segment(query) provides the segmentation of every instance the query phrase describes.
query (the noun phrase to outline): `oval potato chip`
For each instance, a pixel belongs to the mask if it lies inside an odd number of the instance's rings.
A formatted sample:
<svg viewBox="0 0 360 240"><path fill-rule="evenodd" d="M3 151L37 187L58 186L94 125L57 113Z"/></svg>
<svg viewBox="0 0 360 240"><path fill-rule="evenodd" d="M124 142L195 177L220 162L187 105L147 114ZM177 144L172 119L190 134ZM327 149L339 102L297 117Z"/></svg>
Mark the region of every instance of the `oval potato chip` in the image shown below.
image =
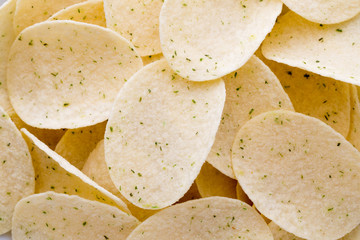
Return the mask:
<svg viewBox="0 0 360 240"><path fill-rule="evenodd" d="M13 108L11 105L7 90L6 67L11 46L16 36L13 30L13 17L15 9L16 4L16 0L9 0L3 4L0 8L0 40L0 106L11 116L14 112Z"/></svg>
<svg viewBox="0 0 360 240"><path fill-rule="evenodd" d="M46 20L53 14L68 6L74 5L75 4L86 0L26 0L17 0L15 15L14 16L13 27L16 34L17 35L24 29L32 25Z"/></svg>
<svg viewBox="0 0 360 240"><path fill-rule="evenodd" d="M34 127L55 129L64 128L77 128L92 125L106 120L109 116L114 99L122 86L136 71L142 67L142 60L134 50L132 45L118 34L110 30L94 25L72 21L60 20L39 23L24 30L12 46L10 53L7 75L9 97L16 112L24 122Z"/></svg>
<svg viewBox="0 0 360 240"><path fill-rule="evenodd" d="M124 86L120 91L108 122L105 134L105 158L113 182L127 200L139 207L149 209L159 209L171 205L180 199L188 190L198 174L211 148L218 128L225 99L225 89L224 82L220 79L215 81L200 83L192 82L182 78L172 71L165 60L159 60L145 67L134 75Z"/></svg>
<svg viewBox="0 0 360 240"><path fill-rule="evenodd" d="M94 149L99 141L103 139L104 137L106 125L107 122L105 121L92 126L81 128L75 129L71 129L67 130L60 140L56 146L55 151L57 153L67 160L71 164L77 168L81 170L83 167L89 155Z"/></svg>
<svg viewBox="0 0 360 240"><path fill-rule="evenodd" d="M235 178L232 167L231 158L232 145L237 132L246 122L259 114L267 111L279 109L293 110L292 104L277 78L265 64L256 56L252 56L246 64L238 70L223 77L226 89L226 99L221 121L212 149L207 158L207 161L224 174L231 178Z"/></svg>
<svg viewBox="0 0 360 240"><path fill-rule="evenodd" d="M139 223L135 218L127 214L112 206L94 201L87 200L77 196L72 196L51 192L43 193L32 195L21 200L16 206L14 214L12 232L12 237L17 240L24 239L75 239L79 240L100 239L116 239L121 240L126 238Z"/></svg>
<svg viewBox="0 0 360 240"><path fill-rule="evenodd" d="M190 201L167 208L149 218L141 224L129 235L128 240L149 239L155 239L159 240L164 239L241 239L264 240L273 240L272 235L264 220L261 217L251 206L238 200L221 197L212 197Z"/></svg>
<svg viewBox="0 0 360 240"><path fill-rule="evenodd" d="M163 54L168 61L172 69L181 76L190 80L197 81L202 81L216 79L232 72L244 65L254 53L266 36L271 30L275 23L277 16L281 13L282 5L281 1L277 0L248 1L228 0L210 0L206 1L196 0L168 0L165 1L160 14L160 37Z"/></svg>
<svg viewBox="0 0 360 240"><path fill-rule="evenodd" d="M90 0L84 2L78 3L61 10L50 17L49 20L70 20L93 24L104 27L106 27L106 22L104 10L104 6L103 0Z"/></svg>
<svg viewBox="0 0 360 240"><path fill-rule="evenodd" d="M22 198L34 193L35 189L35 182L34 180L35 176L30 154L27 146L19 131L4 110L0 106L0 187L0 235L10 230L11 228L11 220L16 203Z"/></svg>
<svg viewBox="0 0 360 240"><path fill-rule="evenodd" d="M117 32L134 44L137 52L142 56L154 55L162 52L161 49L159 35L159 17L161 8L163 4L164 0L104 0L104 6L106 17L107 27Z"/></svg>
<svg viewBox="0 0 360 240"><path fill-rule="evenodd" d="M303 0L300 1L296 0L281 0L284 4L293 11L309 21L326 24L333 24L345 21L352 18L360 12L360 1L358 0Z"/></svg>
<svg viewBox="0 0 360 240"><path fill-rule="evenodd" d="M225 197L232 198L236 199L236 189L237 181L224 175L210 164L205 162L201 169L201 170L195 181L200 194L204 198L214 196L220 196Z"/></svg>
<svg viewBox="0 0 360 240"><path fill-rule="evenodd" d="M349 232L359 224L360 220L360 153L336 131L318 119L301 114L283 110L279 110L262 114L247 122L239 131L234 142L232 159L234 172L241 186L260 212L273 221L283 229L300 237L310 239L337 239Z"/></svg>
<svg viewBox="0 0 360 240"><path fill-rule="evenodd" d="M285 91L288 95L294 107L296 112L302 113L319 119L323 121L345 137L348 136L350 124L350 92L349 84L329 78L310 72L266 59L263 59L264 63L267 64L279 79Z"/></svg>
<svg viewBox="0 0 360 240"><path fill-rule="evenodd" d="M343 23L331 25L315 24L304 19L292 12L290 12L279 18L272 31L262 44L262 52L265 57L269 59L316 73L320 75L353 84L360 85L360 66L359 62L360 50L360 14L349 21Z"/></svg>
<svg viewBox="0 0 360 240"><path fill-rule="evenodd" d="M121 200L93 181L79 170L59 155L50 149L33 135L25 129L21 129L22 132L29 147L35 170L35 192L38 193L50 191L72 195L76 195L90 200L94 200L111 205L115 206L125 212L129 212L125 203Z"/></svg>

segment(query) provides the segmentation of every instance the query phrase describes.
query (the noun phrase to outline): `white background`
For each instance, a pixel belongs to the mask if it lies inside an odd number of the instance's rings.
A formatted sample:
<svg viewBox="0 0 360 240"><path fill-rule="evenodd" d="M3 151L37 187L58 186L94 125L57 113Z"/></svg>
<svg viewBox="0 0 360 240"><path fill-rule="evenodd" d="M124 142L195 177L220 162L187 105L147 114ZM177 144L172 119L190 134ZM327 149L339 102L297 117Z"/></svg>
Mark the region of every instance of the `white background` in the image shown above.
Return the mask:
<svg viewBox="0 0 360 240"><path fill-rule="evenodd" d="M5 235L0 235L0 240L11 240L11 238L10 234L3 234ZM0 5L1 5L7 0L0 0Z"/></svg>

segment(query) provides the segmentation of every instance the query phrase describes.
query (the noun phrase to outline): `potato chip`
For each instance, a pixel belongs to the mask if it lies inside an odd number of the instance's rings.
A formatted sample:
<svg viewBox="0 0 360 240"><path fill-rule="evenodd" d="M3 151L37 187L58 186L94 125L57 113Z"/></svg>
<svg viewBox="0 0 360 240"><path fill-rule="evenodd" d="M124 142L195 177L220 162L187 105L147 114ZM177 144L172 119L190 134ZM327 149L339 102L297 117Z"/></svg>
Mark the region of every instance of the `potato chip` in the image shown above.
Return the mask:
<svg viewBox="0 0 360 240"><path fill-rule="evenodd" d="M353 146L359 150L360 148L360 104L358 96L358 92L356 87L352 85L350 89L351 96L350 97L351 106L350 123L350 128L349 133L347 137L347 139Z"/></svg>
<svg viewBox="0 0 360 240"><path fill-rule="evenodd" d="M171 205L180 199L188 190L198 174L212 146L220 120L225 98L225 86L221 79L215 81L200 83L192 82L182 78L172 71L165 60L159 60L145 67L134 75L120 91L115 103L106 128L105 137L105 158L113 182L125 198L138 207L149 209L159 209Z"/></svg>
<svg viewBox="0 0 360 240"><path fill-rule="evenodd" d="M46 193L36 194L23 199L16 206L14 215L12 233L14 239L76 239L80 240L97 239L125 239L139 223L135 218L127 214L112 206L95 201L91 201L77 196L72 196L51 192L44 192Z"/></svg>
<svg viewBox="0 0 360 240"><path fill-rule="evenodd" d="M250 205L253 205L252 201L251 201L241 187L239 183L237 183L236 188L236 198Z"/></svg>
<svg viewBox="0 0 360 240"><path fill-rule="evenodd" d="M8 59L8 55L12 44L15 39L15 34L13 30L13 17L15 9L16 4L16 0L9 0L0 7L0 23L1 21L0 30L0 88L0 105L10 116L14 111L12 107L10 101L7 91L6 70L6 66Z"/></svg>
<svg viewBox="0 0 360 240"><path fill-rule="evenodd" d="M144 66L145 66L153 62L164 58L162 53L155 55L151 55L142 57L142 59Z"/></svg>
<svg viewBox="0 0 360 240"><path fill-rule="evenodd" d="M16 34L17 35L24 29L32 25L46 20L53 14L68 6L74 5L75 4L86 0L60 0L62 1L54 0L17 0L16 9L14 17L13 27Z"/></svg>
<svg viewBox="0 0 360 240"><path fill-rule="evenodd" d="M296 111L319 119L321 120L346 137L349 132L350 120L350 95L349 84L325 77L297 68L265 59L264 61L279 79L285 91L288 95Z"/></svg>
<svg viewBox="0 0 360 240"><path fill-rule="evenodd" d="M360 12L360 0L345 0L347 1L339 0L304 0L300 1L294 0L282 0L283 3L292 10L304 18L310 21L320 23L329 24L333 24L345 21L352 18Z"/></svg>
<svg viewBox="0 0 360 240"><path fill-rule="evenodd" d="M54 14L49 20L71 20L98 25L104 27L106 26L106 22L103 4L103 0L90 0L88 1L79 3L68 7Z"/></svg>
<svg viewBox="0 0 360 240"><path fill-rule="evenodd" d="M201 170L195 181L200 194L203 198L207 197L216 196L221 196L231 198L236 198L236 189L237 181L224 175L210 164L205 162L201 169Z"/></svg>
<svg viewBox="0 0 360 240"><path fill-rule="evenodd" d="M33 135L25 129L21 129L29 147L35 170L35 192L38 193L50 191L72 195L76 195L90 200L94 200L112 205L113 205L126 212L129 212L125 203L115 196L93 181L59 155L50 149Z"/></svg>
<svg viewBox="0 0 360 240"><path fill-rule="evenodd" d="M266 58L292 66L316 73L323 76L350 83L360 85L360 69L359 65L360 47L360 15L344 23L330 25L318 24L310 22L304 19L292 12L291 11L278 19L277 23L270 34L263 43L262 48L262 53Z"/></svg>
<svg viewBox="0 0 360 240"><path fill-rule="evenodd" d="M129 235L128 240L139 239L232 239L273 240L272 235L266 224L258 213L247 204L238 200L221 197L212 197L190 201L167 208L156 214L141 224Z"/></svg>
<svg viewBox="0 0 360 240"><path fill-rule="evenodd" d="M241 186L260 212L273 221L283 229L300 237L308 239L336 239L343 236L357 226L360 222L360 153L341 135L320 120L302 114L284 110L279 110L262 114L254 118L245 124L238 133L234 142L232 159L234 172Z"/></svg>
<svg viewBox="0 0 360 240"><path fill-rule="evenodd" d="M16 112L24 122L34 127L55 129L64 128L77 128L96 124L107 119L117 93L126 80L142 67L142 62L130 43L113 31L97 26L73 21L60 20L56 21L49 21L37 24L23 31L12 46L10 54L7 75L9 97Z"/></svg>
<svg viewBox="0 0 360 240"><path fill-rule="evenodd" d="M359 240L360 238L360 225L357 226L357 227L344 237L343 236L342 240Z"/></svg>
<svg viewBox="0 0 360 240"><path fill-rule="evenodd" d="M137 52L142 56L154 55L162 52L161 49L159 35L159 16L164 0L127 0L123 1L115 0L104 0L104 8L106 17L107 27L119 33L134 44Z"/></svg>
<svg viewBox="0 0 360 240"><path fill-rule="evenodd" d="M104 138L106 122L102 122L95 125L87 127L75 129L71 129L67 130L56 146L55 151L57 153L67 160L71 164L81 170L84 165L86 160L91 152L96 146L98 142Z"/></svg>
<svg viewBox="0 0 360 240"><path fill-rule="evenodd" d="M227 75L223 78L225 83L226 91L226 101L222 116L222 120L217 133L216 138L211 151L208 156L207 161L224 174L232 178L235 178L232 168L231 157L231 150L235 136L238 131L248 120L261 113L272 110L281 109L293 110L293 106L277 78L264 63L254 55L245 65L236 71Z"/></svg>
<svg viewBox="0 0 360 240"><path fill-rule="evenodd" d="M232 72L244 65L254 53L266 36L271 30L275 23L277 16L281 13L282 3L277 0L249 1L225 0L198 1L190 0L166 0L160 14L160 37L163 54L168 61L172 69L182 77L195 81L202 81L216 79Z"/></svg>
<svg viewBox="0 0 360 240"><path fill-rule="evenodd" d="M200 193L199 192L197 185L194 181L193 183L189 189L182 198L179 199L176 203L176 204L181 203L183 203L190 200L200 199L201 197Z"/></svg>
<svg viewBox="0 0 360 240"><path fill-rule="evenodd" d="M11 228L11 220L16 203L22 198L34 193L35 188L34 175L34 169L32 165L30 154L26 144L20 133L8 115L0 108L0 148L1 146L0 155L0 187L1 191L0 196L0 235L10 230Z"/></svg>

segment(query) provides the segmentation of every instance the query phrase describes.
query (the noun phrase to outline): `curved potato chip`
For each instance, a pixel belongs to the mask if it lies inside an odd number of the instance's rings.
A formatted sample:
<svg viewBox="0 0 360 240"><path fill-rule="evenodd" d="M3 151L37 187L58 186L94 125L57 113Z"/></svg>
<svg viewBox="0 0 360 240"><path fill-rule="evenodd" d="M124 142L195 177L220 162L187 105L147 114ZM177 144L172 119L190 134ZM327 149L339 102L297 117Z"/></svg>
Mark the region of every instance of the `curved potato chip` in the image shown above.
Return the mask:
<svg viewBox="0 0 360 240"><path fill-rule="evenodd" d="M286 94L277 78L263 62L254 55L245 65L236 71L223 77L225 83L226 91L226 99L221 122L212 149L207 158L207 161L224 174L231 178L235 178L232 167L231 158L231 150L236 134L243 125L249 120L259 114L271 110L282 109L293 110L292 104L289 98Z"/></svg>
<svg viewBox="0 0 360 240"><path fill-rule="evenodd" d="M258 213L247 204L238 200L221 197L211 197L202 199L190 201L167 208L151 217L141 224L129 235L128 240L149 239L233 239L271 240L273 239L270 231L266 224Z"/></svg>
<svg viewBox="0 0 360 240"><path fill-rule="evenodd" d="M195 0L168 0L165 1L160 14L160 37L163 54L168 61L172 69L182 77L195 81L203 81L215 79L221 77L234 71L244 65L254 53L266 36L271 30L275 23L277 16L281 13L282 3L277 0L249 1L246 2L234 0L219 0L203 1Z"/></svg>
<svg viewBox="0 0 360 240"><path fill-rule="evenodd" d="M350 97L351 110L350 115L350 128L349 133L347 137L347 139L353 146L359 150L360 148L360 101L359 101L357 88L355 86L351 86L350 91L351 94Z"/></svg>
<svg viewBox="0 0 360 240"><path fill-rule="evenodd" d="M341 135L320 120L298 113L282 110L278 110L262 114L247 122L238 133L234 142L232 159L234 172L243 189L259 210L263 214L285 230L298 236L309 239L337 239L349 232L359 224L360 220L360 153Z"/></svg>
<svg viewBox="0 0 360 240"><path fill-rule="evenodd" d="M67 130L60 140L56 146L55 151L57 153L67 160L71 164L77 168L81 170L85 164L86 160L91 152L96 146L98 142L104 138L105 130L107 121L91 126L82 128L75 129L71 129Z"/></svg>
<svg viewBox="0 0 360 240"><path fill-rule="evenodd" d="M292 66L316 73L323 76L350 83L360 85L360 69L359 65L360 47L360 15L346 22L340 24L328 25L318 24L310 22L304 19L292 12L290 12L279 18L272 31L262 44L262 53L266 58Z"/></svg>
<svg viewBox="0 0 360 240"><path fill-rule="evenodd" d="M14 214L12 232L13 239L76 239L80 240L97 239L125 239L139 223L135 218L127 214L112 206L94 201L92 201L75 196L71 196L52 192L43 193L32 195L23 199L17 204Z"/></svg>
<svg viewBox="0 0 360 240"><path fill-rule="evenodd" d="M129 212L125 203L121 200L93 181L59 155L50 149L33 135L25 129L21 129L22 132L29 147L35 170L35 192L38 193L49 191L54 191L59 193L63 193L71 195L76 195L90 200L94 200L116 206L124 212Z"/></svg>
<svg viewBox="0 0 360 240"><path fill-rule="evenodd" d="M142 67L142 62L130 43L113 31L94 25L72 21L60 20L39 23L24 30L12 46L10 53L7 75L9 97L16 112L24 122L34 127L55 129L64 128L77 128L92 125L106 120L110 113L113 102L119 90L128 78L132 76L136 71Z"/></svg>
<svg viewBox="0 0 360 240"><path fill-rule="evenodd" d="M246 194L241 187L239 183L237 183L236 188L236 195L237 199L242 201L252 206L253 204L252 202Z"/></svg>
<svg viewBox="0 0 360 240"><path fill-rule="evenodd" d="M54 14L49 20L70 20L93 24L104 27L106 27L106 22L104 10L103 4L104 6L103 0L90 0L88 1L82 2L68 7Z"/></svg>
<svg viewBox="0 0 360 240"><path fill-rule="evenodd" d="M188 81L182 78L172 71L165 60L159 60L145 67L134 75L120 91L114 105L113 110L108 122L105 134L105 158L112 180L123 196L135 205L142 208L153 209L163 208L174 203L182 197L188 190L198 174L212 146L220 120L225 98L225 88L224 83L221 79L210 82L199 83Z"/></svg>
<svg viewBox="0 0 360 240"><path fill-rule="evenodd" d="M46 20L53 14L68 6L74 5L75 4L86 0L60 0L62 1L54 0L17 0L16 9L14 17L13 27L16 34L17 35L24 29L32 25Z"/></svg>
<svg viewBox="0 0 360 240"><path fill-rule="evenodd" d="M348 136L350 124L350 95L349 84L329 78L300 69L276 62L270 60L264 59L264 63L267 64L279 79L285 91L288 95L294 107L296 112L302 113L319 119L323 121L345 137Z"/></svg>
<svg viewBox="0 0 360 240"><path fill-rule="evenodd" d="M201 169L201 170L195 181L200 194L202 198L214 196L219 196L231 198L236 198L236 189L237 181L224 175L210 164L205 162Z"/></svg>
<svg viewBox="0 0 360 240"><path fill-rule="evenodd" d="M290 9L309 21L326 24L333 24L345 21L352 18L360 12L360 1L356 0L345 0L347 1L339 0L303 0L299 1L295 0L281 0Z"/></svg>
<svg viewBox="0 0 360 240"><path fill-rule="evenodd" d="M163 4L164 0L123 0L104 0L104 8L106 17L107 27L117 32L134 44L137 52L142 56L146 56L161 53L161 49L159 35L159 17L161 8Z"/></svg>
<svg viewBox="0 0 360 240"><path fill-rule="evenodd" d="M16 4L16 0L9 0L3 4L0 8L0 50L0 105L10 116L14 111L11 105L7 90L6 67L11 46L16 36L13 30L13 17L15 9Z"/></svg>
<svg viewBox="0 0 360 240"><path fill-rule="evenodd" d="M142 59L144 66L145 66L155 61L160 60L164 58L162 53L155 55L151 55L142 57Z"/></svg>
<svg viewBox="0 0 360 240"><path fill-rule="evenodd" d="M0 108L0 166L0 235L10 230L11 228L11 220L16 203L22 198L34 193L35 189L34 172L30 154L27 146L19 131L6 113Z"/></svg>

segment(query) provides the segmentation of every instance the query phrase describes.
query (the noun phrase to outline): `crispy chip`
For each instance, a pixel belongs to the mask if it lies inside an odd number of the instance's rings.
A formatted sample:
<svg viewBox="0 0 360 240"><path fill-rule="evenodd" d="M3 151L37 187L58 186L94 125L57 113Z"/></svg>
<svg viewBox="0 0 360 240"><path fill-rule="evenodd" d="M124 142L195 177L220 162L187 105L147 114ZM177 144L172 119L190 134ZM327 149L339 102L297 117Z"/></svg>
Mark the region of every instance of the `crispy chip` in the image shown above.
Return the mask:
<svg viewBox="0 0 360 240"><path fill-rule="evenodd" d="M133 43L138 53L142 56L146 56L161 53L161 49L159 35L159 14L164 1L162 0L127 0L123 1L115 0L104 0L104 6L106 17L107 27L114 30Z"/></svg>
<svg viewBox="0 0 360 240"><path fill-rule="evenodd" d="M76 129L71 129L67 130L56 146L55 151L57 153L67 160L74 166L81 170L84 165L86 160L91 152L96 146L98 142L104 138L106 123L107 122L103 122L92 126Z"/></svg>
<svg viewBox="0 0 360 240"><path fill-rule="evenodd" d="M360 12L360 1L358 0L303 0L300 1L296 0L282 0L283 3L287 5L290 9L308 20L314 22L328 24L333 24L345 21L352 18Z"/></svg>
<svg viewBox="0 0 360 240"><path fill-rule="evenodd" d="M29 147L35 170L35 192L38 193L49 191L54 191L60 193L64 193L72 195L76 195L91 200L95 200L115 206L124 211L129 212L125 203L115 196L93 181L59 155L50 149L33 135L25 129L21 129Z"/></svg>
<svg viewBox="0 0 360 240"><path fill-rule="evenodd" d="M259 214L249 205L238 200L221 197L211 197L202 199L190 201L167 208L156 214L138 226L129 236L127 240L150 239L234 239L270 240L273 239L270 231L266 224Z"/></svg>
<svg viewBox="0 0 360 240"><path fill-rule="evenodd" d="M77 128L92 125L106 120L110 113L112 105L117 93L126 80L142 67L142 62L130 43L113 31L94 25L72 21L59 20L40 23L30 27L23 31L12 46L10 54L7 75L9 97L16 112L24 122L34 127L55 129L64 128Z"/></svg>
<svg viewBox="0 0 360 240"><path fill-rule="evenodd" d="M234 142L232 159L234 172L241 186L260 212L273 221L285 230L298 236L309 239L337 239L349 232L359 224L360 220L360 154L345 138L330 127L318 119L301 114L283 110L279 110L262 114L247 122L238 133Z"/></svg>
<svg viewBox="0 0 360 240"><path fill-rule="evenodd" d="M139 223L135 218L127 214L112 206L95 201L91 201L77 196L72 196L51 192L46 192L27 197L23 199L16 205L13 222L12 235L14 239L75 239L79 240L100 239L125 239Z"/></svg>
<svg viewBox="0 0 360 240"><path fill-rule="evenodd" d="M188 190L198 174L212 146L220 120L225 98L225 86L221 79L215 81L200 83L192 82L182 78L172 71L165 60L160 60L145 67L134 75L120 91L107 125L105 136L105 157L113 182L125 198L135 205L142 208L153 209L163 208L174 203L182 197Z"/></svg>
<svg viewBox="0 0 360 240"><path fill-rule="evenodd" d="M201 170L195 181L200 194L203 198L207 197L216 196L221 196L231 198L236 198L236 189L237 181L224 175L210 164L205 162L201 169Z"/></svg>
<svg viewBox="0 0 360 240"><path fill-rule="evenodd" d="M1 146L0 155L0 187L1 191L0 198L0 235L10 230L11 228L11 220L16 203L22 198L34 193L35 188L34 175L34 169L32 165L30 154L26 144L19 131L6 113L0 108L0 148Z"/></svg>
<svg viewBox="0 0 360 240"><path fill-rule="evenodd" d="M266 58L292 66L316 73L326 77L330 77L342 81L354 84L360 85L360 69L359 65L360 47L360 15L344 23L329 25L318 24L310 22L304 19L292 12L291 11L278 19L277 23L270 34L263 43L262 48L262 52Z"/></svg>
<svg viewBox="0 0 360 240"><path fill-rule="evenodd" d="M86 0L17 0L16 9L14 17L14 21L13 25L16 36L25 28L37 23L44 21L50 17L51 15L68 6L74 5L75 4Z"/></svg>
<svg viewBox="0 0 360 240"><path fill-rule="evenodd" d="M167 0L164 3L160 16L160 37L163 53L165 57L169 62L172 69L182 77L195 81L202 81L216 79L232 72L244 65L254 53L274 25L277 16L281 13L282 3L277 0L249 1L227 0L196 1L190 0Z"/></svg>
<svg viewBox="0 0 360 240"><path fill-rule="evenodd" d="M0 105L10 116L14 111L12 107L10 101L7 91L6 70L6 66L8 59L8 55L12 44L15 39L15 34L13 30L13 16L15 9L16 4L16 0L9 0L0 7L0 49Z"/></svg>
<svg viewBox="0 0 360 240"><path fill-rule="evenodd" d="M103 4L103 0L90 0L88 1L79 3L68 7L54 14L49 20L71 20L98 25L104 27L106 26L106 22Z"/></svg>
<svg viewBox="0 0 360 240"><path fill-rule="evenodd" d="M270 60L264 59L265 65L266 63L279 79L284 89L290 98L296 112L298 112L317 118L321 120L346 137L349 132L350 122L350 95L349 84L329 78L318 75L304 70L279 63Z"/></svg>
<svg viewBox="0 0 360 240"><path fill-rule="evenodd" d="M232 178L235 178L232 168L230 155L233 142L236 134L241 127L249 120L257 115L270 110L282 109L293 110L292 103L282 88L280 83L277 78L264 63L254 55L245 65L236 71L228 75L223 78L225 83L226 91L226 100L222 116L222 120L217 133L216 138L211 151L208 156L207 161L224 174Z"/></svg>
<svg viewBox="0 0 360 240"><path fill-rule="evenodd" d="M351 101L350 128L347 138L348 141L353 144L353 146L360 150L360 103L359 101L357 88L355 86L351 86L350 91L351 94L350 99Z"/></svg>

